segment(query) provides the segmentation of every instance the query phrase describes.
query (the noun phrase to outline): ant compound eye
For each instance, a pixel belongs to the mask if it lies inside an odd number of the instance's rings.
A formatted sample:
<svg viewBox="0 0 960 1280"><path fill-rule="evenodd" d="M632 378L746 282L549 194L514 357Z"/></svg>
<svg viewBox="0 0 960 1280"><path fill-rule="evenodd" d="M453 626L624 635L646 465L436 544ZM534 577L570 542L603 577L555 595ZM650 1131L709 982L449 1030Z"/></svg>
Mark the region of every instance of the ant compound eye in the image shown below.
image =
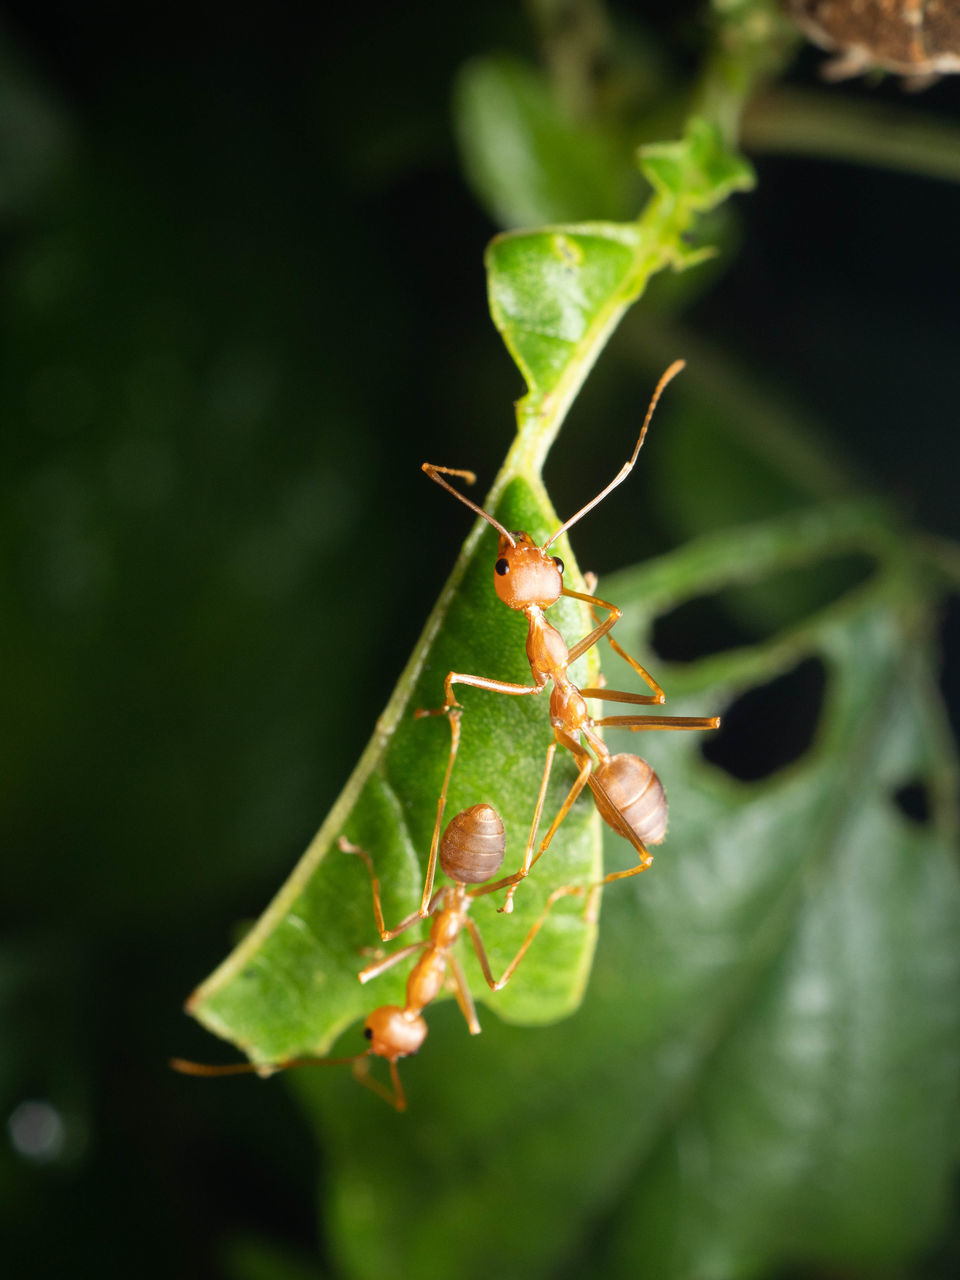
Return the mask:
<svg viewBox="0 0 960 1280"><path fill-rule="evenodd" d="M511 531L511 537L517 542L523 541L524 535L523 531Z"/></svg>
<svg viewBox="0 0 960 1280"><path fill-rule="evenodd" d="M561 575L564 573L565 568L563 560L558 556L553 556L552 558L557 568Z"/></svg>
<svg viewBox="0 0 960 1280"><path fill-rule="evenodd" d="M495 571L498 575L502 576L508 573L509 569L509 562L504 558L500 558L495 565Z"/></svg>
<svg viewBox="0 0 960 1280"><path fill-rule="evenodd" d="M368 1039L368 1040L372 1040L373 1036L373 1029L368 1026L364 1028L363 1033L364 1037Z"/></svg>

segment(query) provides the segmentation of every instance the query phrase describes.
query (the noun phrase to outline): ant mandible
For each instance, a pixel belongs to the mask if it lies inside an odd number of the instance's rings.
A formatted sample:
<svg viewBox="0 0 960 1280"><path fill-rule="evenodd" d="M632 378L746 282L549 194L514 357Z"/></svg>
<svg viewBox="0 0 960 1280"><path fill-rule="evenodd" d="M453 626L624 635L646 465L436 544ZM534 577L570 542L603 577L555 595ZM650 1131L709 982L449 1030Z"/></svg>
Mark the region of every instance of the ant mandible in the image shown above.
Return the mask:
<svg viewBox="0 0 960 1280"><path fill-rule="evenodd" d="M497 992L508 983L556 902L566 896L582 896L619 875L615 873L596 885L567 885L554 889L501 978L494 978L477 924L467 915L474 900L518 883L519 873L485 884L501 867L505 851L505 829L499 814L490 804L479 803L457 814L439 837L448 781L459 738L455 729L452 750L437 811L421 907L392 928L385 926L380 887L369 853L341 836L338 842L342 851L360 856L370 876L376 925L382 941L391 941L426 916L433 918L429 935L367 965L357 976L364 984L412 956L421 953L408 977L404 1005L380 1005L365 1020L363 1031L370 1047L346 1057L299 1057L275 1063L239 1063L220 1066L173 1059L170 1065L183 1074L212 1077L317 1065L351 1065L355 1078L401 1112L407 1107L397 1065L398 1060L418 1052L429 1030L422 1013L445 986L452 989L472 1035L481 1031L465 975L452 949L463 930L467 930L488 987ZM385 1086L369 1073L371 1057L383 1057L388 1063L391 1087ZM527 847L533 846L543 804L545 785L539 795ZM438 856L440 867L454 882L432 892Z"/></svg>
<svg viewBox="0 0 960 1280"><path fill-rule="evenodd" d="M497 530L499 537L494 583L497 595L509 608L524 613L528 622L526 653L534 683L525 685L450 670L445 679L443 707L415 712L418 717L453 713L458 707L453 686L461 684L516 696L540 694L551 681L550 717L555 739L548 749L541 790L544 794L558 744L570 751L578 767L578 775L535 855L530 841L515 884L510 886L502 910L511 911L516 887L547 848L585 785L589 785L604 821L630 842L638 854L639 865L622 875L639 874L653 863L646 846L660 843L666 834L667 804L663 787L650 765L636 754L612 755L597 731L605 726L639 730L697 730L718 728L719 717L700 718L642 715L591 717L586 698L638 705L663 705L666 694L648 672L608 634L623 614L615 604L563 586L563 560L548 553L551 545L627 478L633 468L663 388L686 366L684 360L676 360L662 375L653 393L632 456L603 490L557 529L540 547L526 531L512 532L442 478L447 474L474 483L474 473L423 463L424 472ZM578 688L568 676L569 666L603 638L644 681L652 693L639 694L605 688ZM543 611L557 602L561 595L587 603L598 626L569 649L562 636L546 619ZM596 609L607 610L607 618L599 623ZM597 762L581 742L581 736L593 751Z"/></svg>

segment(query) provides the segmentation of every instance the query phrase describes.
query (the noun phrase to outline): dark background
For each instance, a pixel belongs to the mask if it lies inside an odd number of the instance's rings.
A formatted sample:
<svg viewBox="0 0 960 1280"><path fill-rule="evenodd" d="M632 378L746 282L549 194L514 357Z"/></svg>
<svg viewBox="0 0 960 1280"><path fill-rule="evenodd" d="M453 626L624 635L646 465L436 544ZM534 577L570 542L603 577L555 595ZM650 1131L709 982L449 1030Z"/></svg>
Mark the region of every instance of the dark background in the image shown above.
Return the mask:
<svg viewBox="0 0 960 1280"><path fill-rule="evenodd" d="M307 843L364 745L466 531L418 474L423 458L472 467L488 481L507 447L520 381L487 317L481 251L494 229L461 179L449 115L452 79L469 56L505 49L536 58L532 29L514 4L365 5L328 12L263 8L4 5L0 19L0 482L3 925L0 961L0 1100L5 1118L26 1099L48 1100L63 1120L63 1140L31 1160L4 1138L0 1187L16 1275L248 1276L258 1239L283 1241L294 1257L316 1257L316 1181L328 1173L285 1089L264 1088L254 1111L237 1092L176 1079L164 1067L170 1053L209 1057L211 1040L180 1013L183 997L222 957L238 921L256 916ZM960 188L917 178L806 160L758 157L759 189L737 201L740 248L684 323L765 394L802 407L870 488L894 497L925 530L956 538ZM601 365L546 472L559 511L572 510L618 463L631 434L610 407L646 400L648 371L617 391ZM603 572L671 545L679 532L667 498L641 486L655 514L639 548L587 521L578 535L582 563ZM697 6L618 6L612 12L669 49L681 75L697 57ZM923 108L960 120L960 81L927 92ZM812 84L821 55L806 50L791 75ZM836 90L901 102L898 86ZM613 344L610 367L629 363L630 335Z"/></svg>

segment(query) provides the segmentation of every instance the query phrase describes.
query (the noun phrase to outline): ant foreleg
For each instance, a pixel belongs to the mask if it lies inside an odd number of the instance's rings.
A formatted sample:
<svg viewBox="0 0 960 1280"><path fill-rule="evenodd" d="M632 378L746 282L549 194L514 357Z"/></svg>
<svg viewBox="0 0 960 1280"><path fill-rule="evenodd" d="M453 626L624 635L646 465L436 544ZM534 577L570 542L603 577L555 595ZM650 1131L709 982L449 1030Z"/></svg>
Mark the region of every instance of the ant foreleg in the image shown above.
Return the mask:
<svg viewBox="0 0 960 1280"><path fill-rule="evenodd" d="M622 610L617 606L598 597L563 587L561 594L569 598L576 599L588 604L594 617L594 610L598 607L608 611L608 617L597 625L593 630L570 648L568 656L568 664L573 662L605 636L622 617Z"/></svg>
<svg viewBox="0 0 960 1280"><path fill-rule="evenodd" d="M596 607L600 607L615 611L588 636L573 647L567 661L573 661L601 638L605 637L613 650L639 675L652 691L654 696L642 700L650 703L661 704L666 701L664 691L644 667L623 649L621 645L608 633L623 614L621 610L591 594L576 593L565 588L563 594L578 598L589 605L592 618L597 621ZM593 690L582 689L583 696L600 696ZM596 582L596 575L590 574L587 579L591 588Z"/></svg>
<svg viewBox="0 0 960 1280"><path fill-rule="evenodd" d="M450 671L444 682L445 701L442 707L431 709L418 709L414 711L414 718L420 718L450 714L452 710L461 706L457 701L453 693L453 685L460 684L515 696L538 694L546 687L546 681L531 686L496 680L486 677Z"/></svg>

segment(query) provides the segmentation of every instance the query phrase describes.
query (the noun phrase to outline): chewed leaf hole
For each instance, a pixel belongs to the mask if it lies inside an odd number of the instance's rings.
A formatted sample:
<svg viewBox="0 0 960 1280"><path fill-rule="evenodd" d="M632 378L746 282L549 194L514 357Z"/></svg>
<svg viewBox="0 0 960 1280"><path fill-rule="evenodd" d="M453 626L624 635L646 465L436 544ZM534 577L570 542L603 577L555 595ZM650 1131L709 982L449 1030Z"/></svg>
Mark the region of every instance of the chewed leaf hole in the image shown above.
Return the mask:
<svg viewBox="0 0 960 1280"><path fill-rule="evenodd" d="M826 669L821 659L812 657L802 661L789 672L761 686L753 687L735 700L724 712L720 730L704 738L701 749L707 760L742 781L758 781L770 776L801 758L813 742L823 707L826 687Z"/></svg>
<svg viewBox="0 0 960 1280"><path fill-rule="evenodd" d="M895 790L891 797L903 815L913 822L923 825L930 821L931 809L928 790L926 786L921 780L917 779L903 785Z"/></svg>
<svg viewBox="0 0 960 1280"><path fill-rule="evenodd" d="M660 616L654 621L651 640L653 648L661 659L680 663L691 662L713 653L717 653L749 644L753 638L747 630L738 625L724 604L722 595L696 597L683 603L668 613Z"/></svg>
<svg viewBox="0 0 960 1280"><path fill-rule="evenodd" d="M656 619L652 631L652 646L664 661L689 662L744 645L761 643L830 604L867 579L876 567L875 558L861 553L851 553L780 572L756 582L728 587L717 593L695 597Z"/></svg>

